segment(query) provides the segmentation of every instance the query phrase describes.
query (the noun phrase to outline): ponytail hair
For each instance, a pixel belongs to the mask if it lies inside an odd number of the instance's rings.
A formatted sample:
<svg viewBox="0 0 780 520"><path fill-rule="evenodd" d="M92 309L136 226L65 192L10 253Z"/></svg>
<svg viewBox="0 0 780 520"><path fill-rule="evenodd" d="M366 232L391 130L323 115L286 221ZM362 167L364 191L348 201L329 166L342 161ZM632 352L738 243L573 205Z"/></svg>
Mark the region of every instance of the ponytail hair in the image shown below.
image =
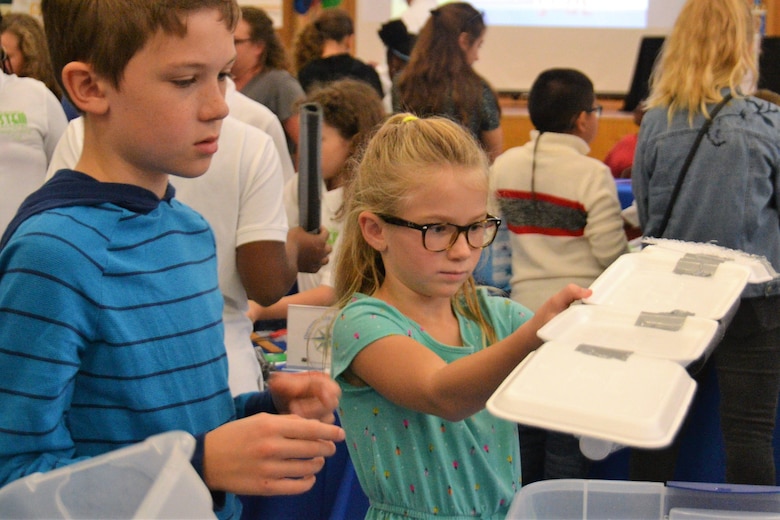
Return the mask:
<svg viewBox="0 0 780 520"><path fill-rule="evenodd" d="M345 213L344 227L340 235L341 243L334 270L337 307L344 307L357 292L373 295L385 281L385 270L381 254L370 246L363 237L358 219L361 213L368 211L377 214L395 214L415 189L435 180L434 176L444 168L450 167L455 175L476 170L482 173L475 182L472 174L468 182L479 183L473 187L487 190L489 162L487 156L474 137L460 125L444 117L419 118L405 112L391 116L377 131L369 141L362 155L356 172L344 195ZM495 332L482 313L474 280L471 276L453 297L453 307L457 312L478 323L488 344L496 340Z"/></svg>
<svg viewBox="0 0 780 520"><path fill-rule="evenodd" d="M481 12L466 2L451 2L431 11L431 15L419 33L408 64L400 74L397 87L400 109L422 116L451 114L467 128L475 113L475 100L482 100L483 89L489 84L474 71L460 45L460 36L465 33L470 46L486 32L486 26Z"/></svg>
<svg viewBox="0 0 780 520"><path fill-rule="evenodd" d="M323 43L328 40L341 41L354 33L354 23L350 16L345 10L338 8L329 8L323 10L313 21L306 25L299 34L295 44L295 53L294 57L296 73L300 71L307 63L322 56Z"/></svg>

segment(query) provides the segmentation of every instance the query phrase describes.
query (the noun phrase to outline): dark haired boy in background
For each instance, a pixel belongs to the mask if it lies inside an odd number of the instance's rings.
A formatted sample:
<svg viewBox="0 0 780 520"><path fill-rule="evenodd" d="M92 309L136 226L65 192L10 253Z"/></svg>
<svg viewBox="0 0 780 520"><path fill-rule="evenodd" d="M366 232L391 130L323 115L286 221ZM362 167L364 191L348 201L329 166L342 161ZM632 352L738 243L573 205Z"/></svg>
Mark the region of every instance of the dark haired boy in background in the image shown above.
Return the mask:
<svg viewBox="0 0 780 520"><path fill-rule="evenodd" d="M522 146L510 149L498 157L492 167L490 191L494 206L493 211L507 223L512 251L511 298L534 311L551 296L571 282L587 288L615 259L628 250L615 183L608 167L600 161L587 156L589 145L597 134L601 107L596 104L592 82L580 71L569 69L551 69L541 73L535 80L529 95L528 108L535 130L531 132L531 141ZM539 480L553 478L586 478L589 466L588 461L579 450L578 440L574 436L520 425L520 433L523 485Z"/></svg>

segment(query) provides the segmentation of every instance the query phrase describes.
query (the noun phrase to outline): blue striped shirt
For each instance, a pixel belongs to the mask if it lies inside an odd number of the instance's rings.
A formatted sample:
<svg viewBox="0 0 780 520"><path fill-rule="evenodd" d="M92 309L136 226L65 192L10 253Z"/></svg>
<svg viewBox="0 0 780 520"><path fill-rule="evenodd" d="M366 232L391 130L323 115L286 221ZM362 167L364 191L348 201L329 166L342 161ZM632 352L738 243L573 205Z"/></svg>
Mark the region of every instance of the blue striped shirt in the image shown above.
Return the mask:
<svg viewBox="0 0 780 520"><path fill-rule="evenodd" d="M202 216L175 200L164 200L148 213L132 211L111 203L50 209L26 218L0 252L0 410L0 485L37 471L45 471L146 439L151 435L176 428L200 436L242 413L246 395L234 402L227 385L227 365L221 320L222 298L218 285L214 236ZM230 499L222 517L235 513Z"/></svg>

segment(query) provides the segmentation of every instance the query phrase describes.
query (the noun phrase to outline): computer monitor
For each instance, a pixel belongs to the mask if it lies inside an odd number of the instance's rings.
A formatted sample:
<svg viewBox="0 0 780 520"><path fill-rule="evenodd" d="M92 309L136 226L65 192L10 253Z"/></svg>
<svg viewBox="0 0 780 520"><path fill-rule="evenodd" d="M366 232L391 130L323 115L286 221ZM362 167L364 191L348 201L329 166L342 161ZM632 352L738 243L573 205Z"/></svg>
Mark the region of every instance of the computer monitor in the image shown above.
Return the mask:
<svg viewBox="0 0 780 520"><path fill-rule="evenodd" d="M641 42L632 80L630 90L624 99L623 111L633 111L640 102L647 97L649 90L649 80L655 62L659 54L664 41L664 37L644 37ZM766 36L762 40L758 66L759 70L758 88L765 89L780 93L780 36Z"/></svg>
<svg viewBox="0 0 780 520"><path fill-rule="evenodd" d="M762 38L761 53L759 57L759 75L758 88L767 89L780 94L780 37L776 36Z"/></svg>
<svg viewBox="0 0 780 520"><path fill-rule="evenodd" d="M642 38L635 66L630 89L624 99L624 104L621 110L630 112L633 111L640 102L647 98L649 91L649 81L656 59L659 54L665 38L662 36L648 36Z"/></svg>

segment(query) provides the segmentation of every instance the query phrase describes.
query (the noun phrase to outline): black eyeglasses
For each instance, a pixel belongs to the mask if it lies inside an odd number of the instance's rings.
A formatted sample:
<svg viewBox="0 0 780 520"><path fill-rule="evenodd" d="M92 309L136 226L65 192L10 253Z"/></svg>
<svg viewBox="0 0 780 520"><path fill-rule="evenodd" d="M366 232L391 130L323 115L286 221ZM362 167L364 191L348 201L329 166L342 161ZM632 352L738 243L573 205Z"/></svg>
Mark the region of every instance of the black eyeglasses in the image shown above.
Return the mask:
<svg viewBox="0 0 780 520"><path fill-rule="evenodd" d="M389 224L419 230L422 234L422 240L424 248L432 252L440 252L448 250L455 244L460 234L464 233L468 244L472 249L482 249L490 245L494 240L502 219L490 215L485 219L463 226L447 223L418 224L392 216L379 214L380 218Z"/></svg>
<svg viewBox="0 0 780 520"><path fill-rule="evenodd" d="M592 113L595 112L597 117L600 117L604 108L600 105L596 105L588 109L583 110L588 113Z"/></svg>

